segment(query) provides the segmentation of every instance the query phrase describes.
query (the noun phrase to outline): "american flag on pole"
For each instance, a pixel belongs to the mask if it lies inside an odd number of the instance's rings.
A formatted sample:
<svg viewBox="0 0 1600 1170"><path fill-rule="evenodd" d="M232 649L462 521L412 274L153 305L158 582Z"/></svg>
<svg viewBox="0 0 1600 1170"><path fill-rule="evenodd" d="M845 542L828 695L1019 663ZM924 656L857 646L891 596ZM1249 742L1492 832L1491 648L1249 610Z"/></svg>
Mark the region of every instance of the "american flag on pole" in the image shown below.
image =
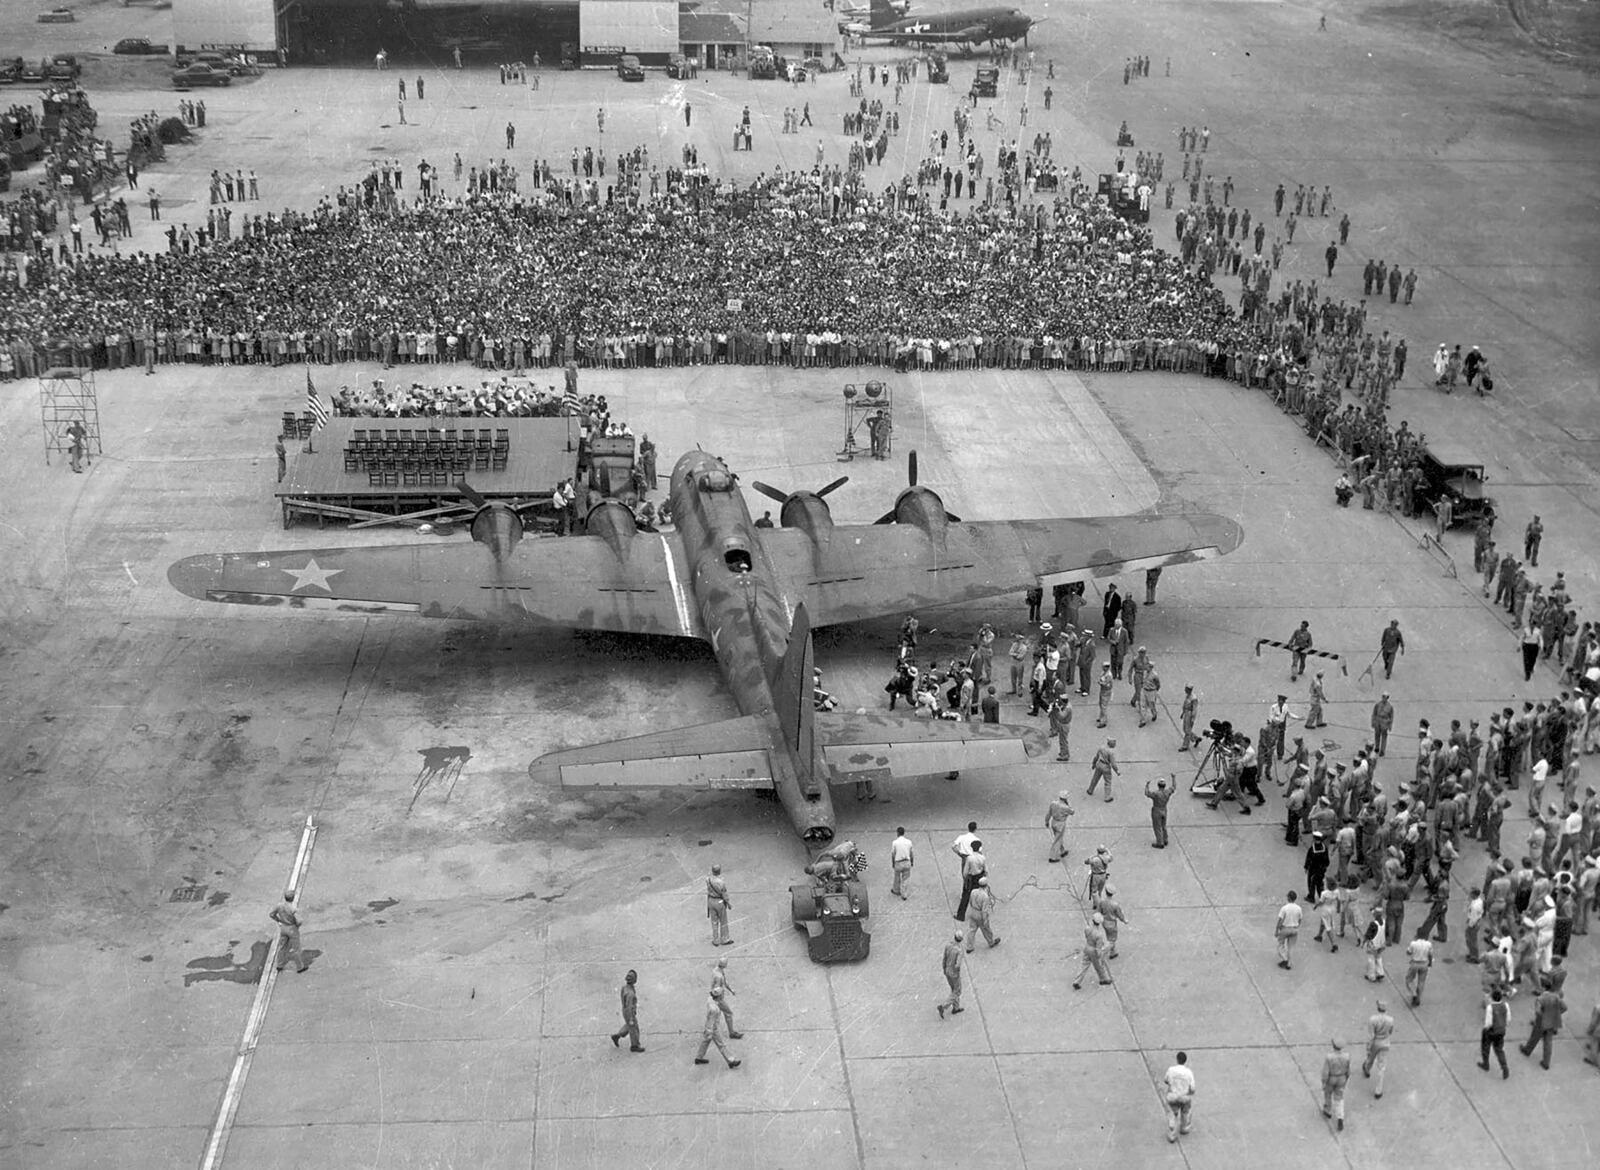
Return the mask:
<svg viewBox="0 0 1600 1170"><path fill-rule="evenodd" d="M316 427L321 427L329 421L330 415L327 409L321 402L308 369L306 375L307 407L316 420Z"/></svg>
<svg viewBox="0 0 1600 1170"><path fill-rule="evenodd" d="M580 401L575 386L569 383L564 393L562 407L562 413L567 416L577 416L580 412Z"/></svg>

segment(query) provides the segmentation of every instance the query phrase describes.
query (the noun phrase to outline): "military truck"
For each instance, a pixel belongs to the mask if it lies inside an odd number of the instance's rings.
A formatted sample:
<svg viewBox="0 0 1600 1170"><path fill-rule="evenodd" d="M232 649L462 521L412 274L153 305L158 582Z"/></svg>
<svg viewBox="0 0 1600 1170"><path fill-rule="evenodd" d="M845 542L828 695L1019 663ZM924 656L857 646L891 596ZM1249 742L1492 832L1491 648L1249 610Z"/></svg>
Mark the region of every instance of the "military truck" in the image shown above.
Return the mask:
<svg viewBox="0 0 1600 1170"><path fill-rule="evenodd" d="M771 47L763 45L755 45L750 48L748 74L751 80L772 80L777 78L777 58Z"/></svg>
<svg viewBox="0 0 1600 1170"><path fill-rule="evenodd" d="M866 868L866 858L851 841L836 842L821 853L806 869L809 881L791 885L791 917L795 928L806 932L809 957L815 962L824 963L859 961L870 953L869 893L858 875Z"/></svg>
<svg viewBox="0 0 1600 1170"><path fill-rule="evenodd" d="M970 91L971 97L997 97L1000 71L996 66L980 66L977 70Z"/></svg>

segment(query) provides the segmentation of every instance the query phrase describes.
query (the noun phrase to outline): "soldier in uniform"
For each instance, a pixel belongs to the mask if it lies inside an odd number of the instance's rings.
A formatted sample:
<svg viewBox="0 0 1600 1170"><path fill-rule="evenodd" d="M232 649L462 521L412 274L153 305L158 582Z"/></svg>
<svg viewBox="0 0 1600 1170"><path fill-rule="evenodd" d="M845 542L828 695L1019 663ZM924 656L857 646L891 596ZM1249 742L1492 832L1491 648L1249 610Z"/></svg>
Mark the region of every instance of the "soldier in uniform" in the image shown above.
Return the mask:
<svg viewBox="0 0 1600 1170"><path fill-rule="evenodd" d="M1058 738L1058 761L1065 762L1070 760L1069 745L1070 728L1073 716L1069 695L1061 693L1050 706L1049 711L1051 732Z"/></svg>
<svg viewBox="0 0 1600 1170"><path fill-rule="evenodd" d="M1102 914L1095 912L1084 932L1084 944L1081 968L1072 985L1074 990L1081 989L1082 980L1091 969L1097 974L1100 985L1108 985L1112 983L1105 957L1108 941L1103 926Z"/></svg>
<svg viewBox="0 0 1600 1170"><path fill-rule="evenodd" d="M1331 1039L1331 1050L1325 1055L1321 1076L1323 1095L1323 1117L1335 1120L1337 1130L1342 1131L1344 1127L1345 1111L1345 1090L1349 1079L1351 1063L1349 1055L1343 1049L1342 1043L1337 1039Z"/></svg>
<svg viewBox="0 0 1600 1170"><path fill-rule="evenodd" d="M721 875L720 865L713 865L711 875L706 878L707 914L711 921L711 941L714 946L731 944L732 940L729 936L728 913L731 907L726 881Z"/></svg>
<svg viewBox="0 0 1600 1170"><path fill-rule="evenodd" d="M1107 726L1107 715L1110 703L1114 679L1110 662L1104 662L1102 666L1102 672L1099 679L1098 699L1099 703L1099 712L1096 725L1099 729Z"/></svg>
<svg viewBox="0 0 1600 1170"><path fill-rule="evenodd" d="M1374 1098L1381 1099L1384 1092L1384 1080L1387 1060L1395 1027L1395 1019L1388 1014L1386 1001L1376 1000L1376 1012L1368 1020L1368 1037L1366 1057L1362 1067L1363 1075L1373 1079Z"/></svg>
<svg viewBox="0 0 1600 1170"><path fill-rule="evenodd" d="M1324 678L1324 672L1317 671L1310 686L1309 701L1309 708L1305 723L1307 730L1325 727L1327 723L1323 717L1323 705L1326 700Z"/></svg>
<svg viewBox="0 0 1600 1170"><path fill-rule="evenodd" d="M1048 805L1044 826L1053 836L1047 860L1052 863L1059 862L1068 852L1064 837L1068 819L1075 814L1067 791L1063 791Z"/></svg>
<svg viewBox="0 0 1600 1170"><path fill-rule="evenodd" d="M995 901L986 876L980 876L968 904L966 952L972 953L980 930L991 948L999 945L1002 940L992 932L990 920Z"/></svg>
<svg viewBox="0 0 1600 1170"><path fill-rule="evenodd" d="M1122 909L1115 899L1115 887L1108 882L1104 887L1101 896L1095 904L1103 923L1109 948L1106 956L1107 960L1116 958L1119 926L1128 922Z"/></svg>
<svg viewBox="0 0 1600 1170"><path fill-rule="evenodd" d="M630 1052L640 1053L646 1051L640 1043L641 1039L637 1016L637 993L636 989L637 977L636 971L630 969L626 974L624 983L620 992L623 1027L609 1036L615 1048L619 1046L620 1039L625 1036L630 1037Z"/></svg>
<svg viewBox="0 0 1600 1170"><path fill-rule="evenodd" d="M947 1009L953 1014L959 1014L965 1010L961 1005L962 981L961 971L963 931L958 929L953 933L953 940L945 945L942 958L942 970L950 990L950 996L936 1005L939 1016L943 1020Z"/></svg>
<svg viewBox="0 0 1600 1170"><path fill-rule="evenodd" d="M1309 630L1309 622L1303 619L1299 626L1291 635L1286 646L1291 654L1291 671L1290 682L1295 681L1305 672L1307 652L1313 648L1312 636Z"/></svg>
<svg viewBox="0 0 1600 1170"><path fill-rule="evenodd" d="M301 949L300 930L302 924L294 905L294 892L290 890L284 892L284 901L271 911L269 916L279 927L279 947L276 968L277 972L282 972L291 957L296 961L298 973L303 973L308 969L308 964Z"/></svg>
<svg viewBox="0 0 1600 1170"><path fill-rule="evenodd" d="M1108 738L1103 746L1097 750L1092 763L1092 772L1087 794L1092 796L1101 781L1105 784L1105 802L1113 801L1112 788L1112 775L1121 775L1115 756L1116 738Z"/></svg>
<svg viewBox="0 0 1600 1170"><path fill-rule="evenodd" d="M743 1038L743 1033L735 1029L733 1013L728 997L736 994L727 980L726 973L729 961L725 958L720 958L712 970L711 994L716 1000L725 1019L729 1038L737 1040Z"/></svg>
<svg viewBox="0 0 1600 1170"><path fill-rule="evenodd" d="M1181 725L1183 740L1180 746L1180 751L1187 751L1194 744L1200 741L1194 733L1194 727L1198 709L1198 699L1194 693L1192 685L1186 684L1184 697L1181 709Z"/></svg>
<svg viewBox="0 0 1600 1170"><path fill-rule="evenodd" d="M706 1003L706 1009L700 1046L694 1059L695 1064L709 1064L706 1054L709 1047L714 1044L730 1069L739 1067L743 1061L730 1057L721 1033L721 1026L723 1018L722 992L719 988L713 987Z"/></svg>
<svg viewBox="0 0 1600 1170"><path fill-rule="evenodd" d="M1393 724L1394 712L1388 691L1384 691L1373 707L1371 721L1374 748L1379 756L1385 756L1388 736Z"/></svg>

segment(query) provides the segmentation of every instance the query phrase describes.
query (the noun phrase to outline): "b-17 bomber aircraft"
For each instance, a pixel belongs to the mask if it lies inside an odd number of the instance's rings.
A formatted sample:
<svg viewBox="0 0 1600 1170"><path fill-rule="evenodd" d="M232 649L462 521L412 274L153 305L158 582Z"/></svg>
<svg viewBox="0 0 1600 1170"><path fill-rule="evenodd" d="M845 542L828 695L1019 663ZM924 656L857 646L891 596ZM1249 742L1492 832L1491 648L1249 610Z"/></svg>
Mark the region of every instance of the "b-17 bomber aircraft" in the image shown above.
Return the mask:
<svg viewBox="0 0 1600 1170"><path fill-rule="evenodd" d="M876 524L835 525L824 497L844 483L786 493L757 482L754 488L781 501L781 528L756 527L734 473L713 454L695 450L678 460L669 482L674 531L641 532L627 506L609 499L589 511L586 535L523 541L524 523L511 503L481 500L471 524L473 542L199 555L175 562L167 573L172 586L192 597L215 602L364 614L406 613L436 618L693 638L709 642L741 715L721 721L553 753L532 764L554 772L566 788L685 787L773 789L801 837L817 847L833 838L836 823L827 785L896 776L928 776L1025 762L1029 742L1042 749L1043 737L1013 726L814 711L812 628L991 598L1026 588L1209 559L1238 548L1244 534L1236 522L1214 514L962 522L929 487L917 485L915 452L911 454L909 484Z"/></svg>
<svg viewBox="0 0 1600 1170"><path fill-rule="evenodd" d="M922 13L895 20L883 20L881 9L874 11L871 24L867 26L852 26L847 30L861 39L886 41L892 44L956 44L970 55L974 46L987 42L1002 43L1026 38L1031 28L1042 22L1013 7L997 6L955 10L942 13Z"/></svg>

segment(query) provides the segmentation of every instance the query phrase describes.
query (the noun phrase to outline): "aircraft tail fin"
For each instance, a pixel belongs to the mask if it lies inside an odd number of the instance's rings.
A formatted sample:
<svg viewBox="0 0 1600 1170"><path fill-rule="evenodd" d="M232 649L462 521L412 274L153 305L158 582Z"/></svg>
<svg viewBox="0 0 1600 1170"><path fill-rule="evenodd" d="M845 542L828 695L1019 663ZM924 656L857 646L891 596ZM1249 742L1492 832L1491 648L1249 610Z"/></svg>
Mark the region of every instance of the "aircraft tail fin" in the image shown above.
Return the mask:
<svg viewBox="0 0 1600 1170"><path fill-rule="evenodd" d="M815 748L814 707L814 653L809 616L803 603L796 608L787 649L772 681L772 692L782 733L800 772L798 779L802 789L808 791L818 786L814 773Z"/></svg>

